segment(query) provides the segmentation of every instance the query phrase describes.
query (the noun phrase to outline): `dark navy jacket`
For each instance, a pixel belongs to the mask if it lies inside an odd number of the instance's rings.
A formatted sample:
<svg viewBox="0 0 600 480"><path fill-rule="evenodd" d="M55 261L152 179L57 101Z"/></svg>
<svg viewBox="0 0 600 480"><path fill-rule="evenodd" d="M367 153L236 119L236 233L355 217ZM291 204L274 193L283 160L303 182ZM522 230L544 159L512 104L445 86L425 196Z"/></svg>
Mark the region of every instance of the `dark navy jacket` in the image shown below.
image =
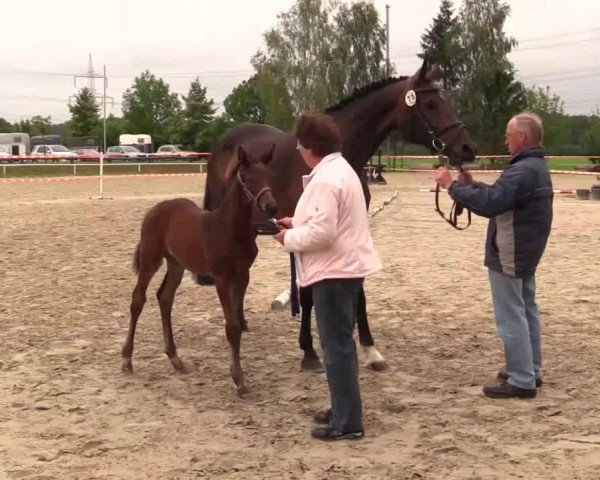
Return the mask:
<svg viewBox="0 0 600 480"><path fill-rule="evenodd" d="M545 249L550 232L553 214L553 189L550 175L543 152L539 147L523 151L512 158L510 164L492 186L479 183L467 184L459 184L455 181L450 187L449 192L452 198L478 215L490 218L486 240L485 265L489 268L512 277L522 277L534 274Z"/></svg>

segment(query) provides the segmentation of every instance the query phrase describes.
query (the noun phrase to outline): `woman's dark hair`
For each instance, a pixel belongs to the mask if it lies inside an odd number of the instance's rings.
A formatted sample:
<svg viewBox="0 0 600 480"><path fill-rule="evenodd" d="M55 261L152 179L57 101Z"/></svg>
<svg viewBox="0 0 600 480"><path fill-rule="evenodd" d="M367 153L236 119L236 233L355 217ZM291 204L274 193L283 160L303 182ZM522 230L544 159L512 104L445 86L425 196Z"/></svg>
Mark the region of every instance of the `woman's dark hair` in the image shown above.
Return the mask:
<svg viewBox="0 0 600 480"><path fill-rule="evenodd" d="M331 117L323 113L309 112L303 112L299 118L296 124L294 133L300 144L304 147L310 149L317 157L322 157L335 152L341 151L341 138L338 126Z"/></svg>

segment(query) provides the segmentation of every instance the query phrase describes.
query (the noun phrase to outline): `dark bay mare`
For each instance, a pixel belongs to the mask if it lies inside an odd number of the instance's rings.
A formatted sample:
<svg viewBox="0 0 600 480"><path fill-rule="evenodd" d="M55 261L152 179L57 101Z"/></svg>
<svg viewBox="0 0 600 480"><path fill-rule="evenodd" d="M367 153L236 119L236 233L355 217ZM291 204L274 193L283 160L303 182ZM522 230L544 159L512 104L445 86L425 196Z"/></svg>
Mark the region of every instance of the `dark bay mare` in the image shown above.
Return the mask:
<svg viewBox="0 0 600 480"><path fill-rule="evenodd" d="M134 254L134 269L138 275L137 283L132 295L130 325L125 344L122 350L122 368L124 372L133 372L132 360L133 346L136 325L145 303L148 284L166 258L167 272L157 292L161 315L166 353L176 370L185 371L185 366L178 356L172 333L171 316L173 300L186 269L202 279L212 278L215 284L224 313L226 335L231 348L231 374L240 396L247 391L240 362L240 346L242 330L247 329L243 309L244 298L249 279L249 271L258 251L252 231L253 210L257 209L270 217L276 215L277 205L268 182L269 177L267 165L272 159L274 146L261 153L247 154L242 146L231 152L224 164L223 174L228 186L219 208L212 211L203 210L190 200L181 198L160 202L149 210L144 218L141 229L141 237Z"/></svg>
<svg viewBox="0 0 600 480"><path fill-rule="evenodd" d="M337 123L342 134L343 154L362 180L362 169L382 142L392 130L397 130L407 141L428 146L440 154L447 155L450 164L458 166L474 160L475 147L463 124L458 120L451 106L440 94L435 82L441 79L443 72L439 67L429 67L425 61L421 67L413 76L387 79L362 88L326 111ZM256 156L275 143L274 159L269 163L270 183L278 203L278 216L293 216L296 204L302 192L302 176L308 174L309 170L296 149L296 140L293 134L270 126L258 124L240 124L227 131L216 144L209 161L204 200L204 206L208 211L218 208L224 200L228 186L228 180L225 174L228 159L239 144ZM304 353L303 368L321 369L321 365L313 346L310 325L310 313L312 306L312 296L309 291L301 292L302 318L299 342ZM367 352L367 364L376 369L386 368L385 360L375 348L367 320L365 295L362 290L359 296L357 320L360 344ZM368 187L363 181L363 186L368 206L370 199ZM264 220L264 216L255 219Z"/></svg>

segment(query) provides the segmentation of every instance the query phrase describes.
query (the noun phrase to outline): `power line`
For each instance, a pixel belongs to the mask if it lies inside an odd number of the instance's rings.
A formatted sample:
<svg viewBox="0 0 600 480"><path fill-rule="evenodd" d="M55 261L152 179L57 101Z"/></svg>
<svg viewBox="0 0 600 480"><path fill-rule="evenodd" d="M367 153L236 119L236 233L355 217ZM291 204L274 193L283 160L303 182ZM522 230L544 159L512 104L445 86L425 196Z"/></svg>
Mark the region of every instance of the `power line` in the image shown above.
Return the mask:
<svg viewBox="0 0 600 480"><path fill-rule="evenodd" d="M525 39L519 41L519 43L526 43L535 42L539 40L548 39L555 39L561 37L576 35L590 33L595 33L600 32L600 28L592 28L592 29L574 32L567 32L555 34L551 34L542 36L525 38Z"/></svg>
<svg viewBox="0 0 600 480"><path fill-rule="evenodd" d="M541 50L545 49L561 47L569 45L580 44L594 40L600 40L600 36L596 36L598 37L594 37L588 38L562 42L546 44L542 45L523 48L516 47L512 53L517 53L535 50Z"/></svg>

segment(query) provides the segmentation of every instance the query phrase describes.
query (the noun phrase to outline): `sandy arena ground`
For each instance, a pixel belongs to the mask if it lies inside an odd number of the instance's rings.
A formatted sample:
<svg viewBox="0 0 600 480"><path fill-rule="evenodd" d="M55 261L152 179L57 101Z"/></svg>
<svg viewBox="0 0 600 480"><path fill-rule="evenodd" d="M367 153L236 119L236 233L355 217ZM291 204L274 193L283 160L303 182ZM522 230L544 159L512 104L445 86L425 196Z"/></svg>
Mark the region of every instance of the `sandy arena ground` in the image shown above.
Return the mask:
<svg viewBox="0 0 600 480"><path fill-rule="evenodd" d="M97 200L98 181L88 180L60 183L0 184L0 339L0 479L346 479L599 479L600 471L600 203L561 196L556 199L554 230L538 276L538 297L544 321L545 383L535 400L488 400L481 395L481 384L492 381L504 358L493 320L486 270L482 265L486 219L477 218L467 232L454 232L433 212L433 194L417 192L419 187L431 187L430 174L388 174L388 186L373 188L375 207L397 189L399 197L372 221L373 235L386 269L367 281L368 311L375 342L391 366L385 374L360 369L367 435L361 442L324 444L309 439L310 411L328 403L324 376L299 371L298 322L286 312L270 312L270 302L288 283L287 258L270 238L260 238L261 253L252 271L246 305L251 331L242 338L243 363L250 393L244 400L237 399L229 373L229 354L220 306L213 287L198 287L186 276L175 301L174 326L179 353L191 370L188 375L176 374L163 352L162 333L154 293L162 277L157 274L149 290L149 301L138 326L133 377L120 374L120 349L127 331L129 300L134 281L130 262L144 212L160 199L183 195L200 201L204 177L110 178L105 181L105 200ZM593 176L555 175L555 188L588 187L597 181ZM492 175L477 175L480 180L492 180Z"/></svg>

